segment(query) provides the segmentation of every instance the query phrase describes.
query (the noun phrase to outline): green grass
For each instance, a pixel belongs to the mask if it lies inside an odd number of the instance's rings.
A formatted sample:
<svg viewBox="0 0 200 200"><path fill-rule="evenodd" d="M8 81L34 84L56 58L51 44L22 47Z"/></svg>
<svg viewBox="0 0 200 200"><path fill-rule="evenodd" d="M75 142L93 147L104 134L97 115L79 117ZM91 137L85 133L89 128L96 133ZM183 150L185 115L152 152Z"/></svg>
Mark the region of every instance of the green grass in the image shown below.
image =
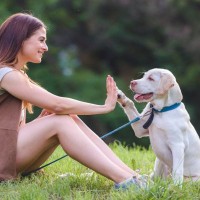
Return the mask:
<svg viewBox="0 0 200 200"><path fill-rule="evenodd" d="M156 180L149 190L141 190L137 191L133 189L125 191L117 191L113 189L113 182L95 173L90 177L86 178L81 176L82 173L91 172L90 170L68 157L67 157L47 167L44 174L31 175L31 176L12 182L4 183L0 185L0 200L73 200L138 200L200 200L200 182L193 183L189 182L184 182L182 189L178 186L174 186L171 180L164 181L162 180ZM139 169L141 174L150 174L153 167L155 157L152 151L139 148L140 147L128 148L116 143L115 143L110 146L116 154L127 164L134 169ZM59 147L48 161L49 162L58 158L66 154ZM62 178L58 176L68 172L74 173L76 176Z"/></svg>

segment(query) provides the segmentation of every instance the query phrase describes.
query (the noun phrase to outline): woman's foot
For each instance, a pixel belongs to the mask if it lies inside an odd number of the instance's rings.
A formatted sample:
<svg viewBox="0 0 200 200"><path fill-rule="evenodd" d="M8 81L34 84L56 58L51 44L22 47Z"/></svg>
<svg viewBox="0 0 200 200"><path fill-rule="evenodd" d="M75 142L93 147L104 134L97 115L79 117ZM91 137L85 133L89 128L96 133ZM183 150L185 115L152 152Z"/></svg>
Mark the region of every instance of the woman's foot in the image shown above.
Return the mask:
<svg viewBox="0 0 200 200"><path fill-rule="evenodd" d="M147 189L149 185L150 181L149 177L147 176L149 175L140 175L136 177L135 176L124 181L125 182L117 183L115 184L114 188L119 190L120 189L125 190L131 187L135 187L137 189Z"/></svg>

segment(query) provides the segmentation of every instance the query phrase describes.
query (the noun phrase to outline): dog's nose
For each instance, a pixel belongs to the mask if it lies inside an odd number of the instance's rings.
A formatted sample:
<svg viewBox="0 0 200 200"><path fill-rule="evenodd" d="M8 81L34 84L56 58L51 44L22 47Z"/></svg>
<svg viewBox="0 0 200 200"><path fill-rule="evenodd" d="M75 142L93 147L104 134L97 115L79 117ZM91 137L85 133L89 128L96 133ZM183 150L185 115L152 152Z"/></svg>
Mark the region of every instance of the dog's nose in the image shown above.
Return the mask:
<svg viewBox="0 0 200 200"><path fill-rule="evenodd" d="M130 82L130 84L132 88L136 86L137 84L137 82L133 80L133 81Z"/></svg>

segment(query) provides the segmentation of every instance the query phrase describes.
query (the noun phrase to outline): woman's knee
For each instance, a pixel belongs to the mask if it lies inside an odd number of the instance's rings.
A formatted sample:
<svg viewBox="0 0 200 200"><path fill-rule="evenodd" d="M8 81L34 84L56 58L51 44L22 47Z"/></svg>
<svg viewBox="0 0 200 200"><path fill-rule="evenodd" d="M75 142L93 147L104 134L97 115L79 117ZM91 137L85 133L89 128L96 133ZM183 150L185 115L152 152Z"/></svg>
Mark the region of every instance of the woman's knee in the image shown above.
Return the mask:
<svg viewBox="0 0 200 200"><path fill-rule="evenodd" d="M74 121L71 116L67 115L52 115L51 118L52 122L54 126L60 128L58 127L66 126L70 124L74 124Z"/></svg>

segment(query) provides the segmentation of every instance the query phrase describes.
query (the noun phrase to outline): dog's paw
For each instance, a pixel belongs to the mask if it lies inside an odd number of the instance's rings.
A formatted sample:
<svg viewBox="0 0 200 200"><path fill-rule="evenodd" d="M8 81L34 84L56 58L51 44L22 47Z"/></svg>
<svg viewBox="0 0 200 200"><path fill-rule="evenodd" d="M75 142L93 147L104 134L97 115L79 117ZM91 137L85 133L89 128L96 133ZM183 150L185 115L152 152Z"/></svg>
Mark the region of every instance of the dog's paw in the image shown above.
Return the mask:
<svg viewBox="0 0 200 200"><path fill-rule="evenodd" d="M118 92L117 98L118 96L117 102L123 107L127 106L126 105L126 97L124 93L120 90L118 89L117 93Z"/></svg>
<svg viewBox="0 0 200 200"><path fill-rule="evenodd" d="M126 96L125 95L121 90L117 89L118 100L124 99Z"/></svg>
<svg viewBox="0 0 200 200"><path fill-rule="evenodd" d="M122 91L118 89L118 97L117 102L121 105L119 106L125 107L129 105L133 105L134 103L128 98L126 96Z"/></svg>

